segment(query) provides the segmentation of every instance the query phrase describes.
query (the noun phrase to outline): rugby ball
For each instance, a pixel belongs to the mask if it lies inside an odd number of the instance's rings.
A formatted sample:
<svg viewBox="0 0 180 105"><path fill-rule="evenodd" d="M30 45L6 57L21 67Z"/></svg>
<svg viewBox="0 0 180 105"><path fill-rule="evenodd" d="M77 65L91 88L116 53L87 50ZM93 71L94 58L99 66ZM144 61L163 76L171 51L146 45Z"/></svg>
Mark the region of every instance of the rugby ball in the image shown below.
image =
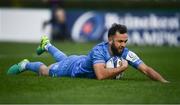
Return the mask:
<svg viewBox="0 0 180 105"><path fill-rule="evenodd" d="M116 56L111 58L106 62L106 68L116 68L120 66L121 66L122 58L120 58ZM123 72L121 73L114 78L116 79L121 79L122 78L124 73Z"/></svg>

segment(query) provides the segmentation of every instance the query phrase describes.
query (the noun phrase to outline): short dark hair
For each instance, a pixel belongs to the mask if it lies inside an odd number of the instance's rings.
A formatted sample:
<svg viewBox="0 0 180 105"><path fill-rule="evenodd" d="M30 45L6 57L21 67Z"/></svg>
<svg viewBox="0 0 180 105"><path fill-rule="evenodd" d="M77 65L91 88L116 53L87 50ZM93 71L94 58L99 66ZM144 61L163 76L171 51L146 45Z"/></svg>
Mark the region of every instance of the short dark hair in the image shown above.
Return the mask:
<svg viewBox="0 0 180 105"><path fill-rule="evenodd" d="M127 33L127 27L124 25L119 24L115 23L111 26L111 27L108 32L108 38L115 35L116 32L119 32L121 34Z"/></svg>

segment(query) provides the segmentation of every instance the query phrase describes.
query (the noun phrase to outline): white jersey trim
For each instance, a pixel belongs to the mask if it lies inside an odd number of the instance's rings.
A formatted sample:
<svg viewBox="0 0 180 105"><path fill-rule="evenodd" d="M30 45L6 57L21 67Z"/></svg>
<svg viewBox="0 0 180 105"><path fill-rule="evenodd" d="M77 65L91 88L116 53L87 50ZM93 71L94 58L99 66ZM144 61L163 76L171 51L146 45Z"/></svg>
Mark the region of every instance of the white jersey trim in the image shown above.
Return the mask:
<svg viewBox="0 0 180 105"><path fill-rule="evenodd" d="M139 60L139 58L134 52L130 51L128 51L128 53L126 57L126 61L127 60L134 63L135 62L138 60Z"/></svg>

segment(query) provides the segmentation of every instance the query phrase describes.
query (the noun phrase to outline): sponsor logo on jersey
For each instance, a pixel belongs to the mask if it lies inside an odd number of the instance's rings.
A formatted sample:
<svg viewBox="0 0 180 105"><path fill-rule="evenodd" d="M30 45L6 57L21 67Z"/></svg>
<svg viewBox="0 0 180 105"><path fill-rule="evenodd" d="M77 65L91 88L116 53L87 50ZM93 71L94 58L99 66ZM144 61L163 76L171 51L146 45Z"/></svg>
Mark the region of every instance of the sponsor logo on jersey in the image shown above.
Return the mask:
<svg viewBox="0 0 180 105"><path fill-rule="evenodd" d="M137 55L131 51L129 51L127 56L127 60L132 61L130 62L135 62L139 59Z"/></svg>

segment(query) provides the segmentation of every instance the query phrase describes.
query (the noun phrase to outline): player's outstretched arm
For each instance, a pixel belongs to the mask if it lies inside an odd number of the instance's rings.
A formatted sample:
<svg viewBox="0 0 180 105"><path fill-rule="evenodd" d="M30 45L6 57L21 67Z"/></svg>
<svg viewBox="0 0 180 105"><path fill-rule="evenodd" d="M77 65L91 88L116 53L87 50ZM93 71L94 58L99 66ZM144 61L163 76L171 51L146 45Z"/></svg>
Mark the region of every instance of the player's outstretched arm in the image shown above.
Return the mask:
<svg viewBox="0 0 180 105"><path fill-rule="evenodd" d="M138 68L139 70L150 78L154 80L161 81L159 82L165 83L169 83L169 81L165 80L159 73L152 68L143 63L139 65Z"/></svg>

